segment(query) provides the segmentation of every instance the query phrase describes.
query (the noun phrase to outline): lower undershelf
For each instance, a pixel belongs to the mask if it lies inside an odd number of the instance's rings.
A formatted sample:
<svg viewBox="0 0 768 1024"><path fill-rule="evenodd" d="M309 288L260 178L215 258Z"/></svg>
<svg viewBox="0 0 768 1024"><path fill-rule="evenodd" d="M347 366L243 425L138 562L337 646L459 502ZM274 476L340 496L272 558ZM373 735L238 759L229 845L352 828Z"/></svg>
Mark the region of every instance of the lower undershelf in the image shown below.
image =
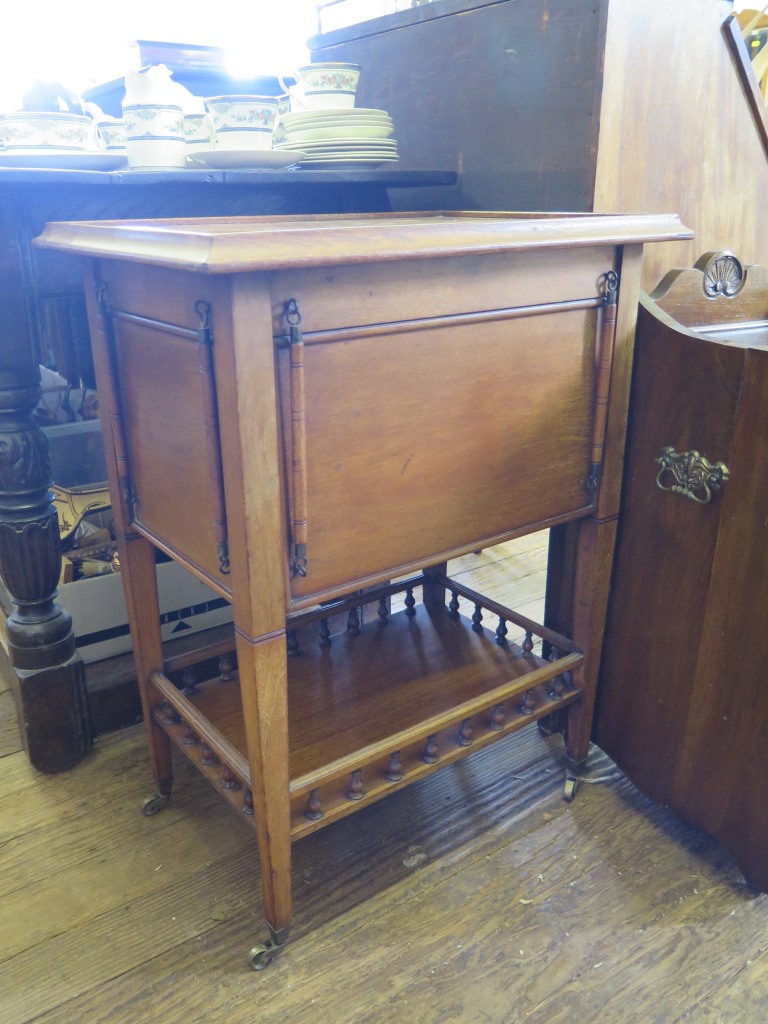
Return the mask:
<svg viewBox="0 0 768 1024"><path fill-rule="evenodd" d="M583 659L575 652L550 662L513 644L499 644L492 633L441 606L435 611L421 605L389 616L387 623L365 622L358 633L345 632L319 643L320 635L308 625L298 632L288 661L291 833L294 840L555 711L580 698L568 675ZM248 817L250 780L239 684L235 679L203 682L187 699L192 707L188 716L176 698L171 701L177 714L157 709L156 718L224 795Z"/></svg>

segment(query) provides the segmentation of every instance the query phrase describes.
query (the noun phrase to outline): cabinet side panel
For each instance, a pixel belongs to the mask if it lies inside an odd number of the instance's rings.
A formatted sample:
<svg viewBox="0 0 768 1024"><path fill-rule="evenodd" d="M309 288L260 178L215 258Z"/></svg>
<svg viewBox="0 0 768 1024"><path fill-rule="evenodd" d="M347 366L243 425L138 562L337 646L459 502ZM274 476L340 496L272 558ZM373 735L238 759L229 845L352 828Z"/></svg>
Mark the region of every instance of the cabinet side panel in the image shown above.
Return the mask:
<svg viewBox="0 0 768 1024"><path fill-rule="evenodd" d="M638 320L636 362L621 516L593 736L640 788L659 801L671 802L689 709L696 698L696 675L714 556L723 508L723 494L716 495L711 503L703 506L681 495L662 491L656 484L660 449L670 444L679 452L697 450L713 461L729 461L743 352L677 332L641 306Z"/></svg>
<svg viewBox="0 0 768 1024"><path fill-rule="evenodd" d="M768 396L768 362L766 350L750 350L747 354L730 462L730 478L723 491L722 522L714 561L707 613L703 625L696 700L691 701L678 772L675 804L688 817L721 839L736 857L748 880L765 892L768 888L768 689L766 685L765 626L768 603L768 545L766 539L768 516L768 432L765 425Z"/></svg>
<svg viewBox="0 0 768 1024"><path fill-rule="evenodd" d="M219 517L212 498L215 489L207 431L211 419L205 398L211 376L201 372L201 349L196 332L200 322L194 305L199 301L212 302L211 284L196 276L142 267L102 264L102 280L111 312L115 374L131 484L135 500L134 519L172 553L178 553L187 564L208 579L226 588L229 578L220 571L213 521Z"/></svg>

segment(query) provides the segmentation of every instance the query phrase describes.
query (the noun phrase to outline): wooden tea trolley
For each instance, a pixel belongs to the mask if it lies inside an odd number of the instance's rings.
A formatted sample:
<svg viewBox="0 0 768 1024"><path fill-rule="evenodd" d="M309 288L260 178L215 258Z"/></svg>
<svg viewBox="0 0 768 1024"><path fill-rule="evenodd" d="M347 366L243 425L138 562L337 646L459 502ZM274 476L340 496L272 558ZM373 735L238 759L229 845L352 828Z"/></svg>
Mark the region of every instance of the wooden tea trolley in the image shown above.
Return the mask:
<svg viewBox="0 0 768 1024"><path fill-rule="evenodd" d="M618 510L630 367L643 243L690 236L675 216L435 214L48 224L39 244L89 256L87 292L121 561L157 792L145 809L152 814L170 798L172 744L185 753L257 833L269 940L250 954L253 967L262 968L282 950L291 920L290 843L543 717L565 733L567 759L575 768L586 759ZM161 643L155 577L155 547L172 556L234 604L236 668L224 648L199 655L223 654L218 676L180 689L171 682ZM544 528L552 528L546 625L537 624L447 577L447 559ZM395 594L405 595L401 612L391 611ZM333 633L341 613L348 628Z"/></svg>

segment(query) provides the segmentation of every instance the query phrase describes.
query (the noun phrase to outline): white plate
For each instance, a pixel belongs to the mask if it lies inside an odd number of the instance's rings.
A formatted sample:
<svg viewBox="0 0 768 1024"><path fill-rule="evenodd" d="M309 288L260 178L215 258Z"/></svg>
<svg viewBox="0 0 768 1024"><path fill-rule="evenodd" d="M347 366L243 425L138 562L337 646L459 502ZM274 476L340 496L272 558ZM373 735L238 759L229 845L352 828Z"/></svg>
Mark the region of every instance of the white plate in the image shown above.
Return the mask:
<svg viewBox="0 0 768 1024"><path fill-rule="evenodd" d="M397 156L385 156L377 154L366 155L361 153L354 155L340 155L336 157L321 156L307 157L300 161L300 167L334 167L340 169L347 167L378 165L397 162Z"/></svg>
<svg viewBox="0 0 768 1024"><path fill-rule="evenodd" d="M359 123L349 124L342 122L335 122L324 127L285 129L285 136L287 141L307 141L342 138L363 138L367 139L386 138L394 133L394 126L390 124L377 124Z"/></svg>
<svg viewBox="0 0 768 1024"><path fill-rule="evenodd" d="M10 168L92 170L110 170L125 166L126 158L124 153L112 153L79 151L75 152L59 150L0 150L0 167Z"/></svg>
<svg viewBox="0 0 768 1024"><path fill-rule="evenodd" d="M300 151L283 152L276 150L224 150L210 149L196 152L187 156L187 165L191 167L204 167L212 169L253 168L279 168L286 167L299 161L305 154Z"/></svg>
<svg viewBox="0 0 768 1024"><path fill-rule="evenodd" d="M276 151L287 152L303 151L309 154L321 151L368 149L386 152L390 152L397 149L397 144L395 140L342 139L300 143L281 143L274 147Z"/></svg>
<svg viewBox="0 0 768 1024"><path fill-rule="evenodd" d="M310 150L297 151L308 157L356 157L358 153L363 153L368 157L377 156L390 157L397 154L397 145L319 145ZM302 159L297 156L297 160ZM292 150L291 153L297 152Z"/></svg>
<svg viewBox="0 0 768 1024"><path fill-rule="evenodd" d="M338 108L333 109L298 111L281 115L283 123L293 125L305 120L318 121L325 121L329 119L341 119L349 121L361 118L368 120L384 120L391 121L391 117L386 111L366 108Z"/></svg>

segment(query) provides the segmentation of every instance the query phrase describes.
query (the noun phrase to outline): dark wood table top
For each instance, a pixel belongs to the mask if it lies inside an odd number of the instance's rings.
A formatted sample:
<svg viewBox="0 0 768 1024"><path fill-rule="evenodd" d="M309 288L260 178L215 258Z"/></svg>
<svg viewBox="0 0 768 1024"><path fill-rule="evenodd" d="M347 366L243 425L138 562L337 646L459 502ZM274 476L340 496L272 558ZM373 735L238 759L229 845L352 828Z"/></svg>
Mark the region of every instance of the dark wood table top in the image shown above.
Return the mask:
<svg viewBox="0 0 768 1024"><path fill-rule="evenodd" d="M457 172L440 170L347 169L340 170L280 169L251 169L223 170L205 169L129 170L79 170L40 168L16 168L0 167L0 185L29 185L41 184L106 186L110 185L131 186L145 185L212 184L264 185L271 186L322 184L377 185L386 188L406 188L426 186L454 185L457 180Z"/></svg>

